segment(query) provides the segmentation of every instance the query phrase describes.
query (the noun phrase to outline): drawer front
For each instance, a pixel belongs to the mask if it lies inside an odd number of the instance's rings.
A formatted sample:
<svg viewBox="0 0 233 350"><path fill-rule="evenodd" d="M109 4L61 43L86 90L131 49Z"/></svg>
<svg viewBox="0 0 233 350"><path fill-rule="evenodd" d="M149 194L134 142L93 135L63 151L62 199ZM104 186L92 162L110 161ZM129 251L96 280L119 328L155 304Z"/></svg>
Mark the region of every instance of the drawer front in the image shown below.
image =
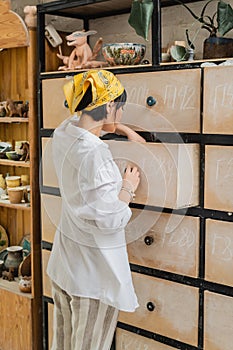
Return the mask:
<svg viewBox="0 0 233 350"><path fill-rule="evenodd" d="M215 220L207 219L206 222L206 252L205 275L205 279L218 283L233 286L233 238L232 234L233 228L233 222L224 222Z"/></svg>
<svg viewBox="0 0 233 350"><path fill-rule="evenodd" d="M48 343L49 347L47 348L51 349L52 347L53 330L53 314L54 308L53 304L49 303L48 304Z"/></svg>
<svg viewBox="0 0 233 350"><path fill-rule="evenodd" d="M48 242L52 243L53 242L56 229L59 223L61 212L61 197L50 195L45 194L41 194L41 210L42 240Z"/></svg>
<svg viewBox="0 0 233 350"><path fill-rule="evenodd" d="M204 338L204 350L232 350L233 338L232 326L233 322L233 298L213 293L206 291L205 294L204 304L205 306L204 313L205 311L204 324L204 331L205 329Z"/></svg>
<svg viewBox="0 0 233 350"><path fill-rule="evenodd" d="M43 286L43 295L48 297L52 297L51 283L50 279L47 274L46 271L48 263L48 262L50 255L50 251L43 249L42 250L42 260L43 282L42 280Z"/></svg>
<svg viewBox="0 0 233 350"><path fill-rule="evenodd" d="M42 95L43 117L43 128L48 129L53 129L57 127L63 121L70 116L69 109L65 107L65 97L63 89L64 84L68 82L72 77L68 78L61 78L42 80Z"/></svg>
<svg viewBox="0 0 233 350"><path fill-rule="evenodd" d="M199 308L198 301L199 300L198 289L176 283L155 278L135 273L133 273L133 280L140 307L133 313L120 312L119 319L121 322L175 339L192 345L197 346L198 336L198 312Z"/></svg>
<svg viewBox="0 0 233 350"><path fill-rule="evenodd" d="M203 122L203 129L204 133L221 134L233 134L233 101L232 97L233 93L233 66L220 66L218 67L209 67L204 69L204 99Z"/></svg>
<svg viewBox="0 0 233 350"><path fill-rule="evenodd" d="M180 274L188 275L194 277L198 277L199 255L199 218L185 217L179 215L163 214L150 211L133 209L133 215L126 229L126 235L128 243L128 249L129 259L131 263L144 266L167 271Z"/></svg>
<svg viewBox="0 0 233 350"><path fill-rule="evenodd" d="M118 75L119 80L121 81L127 92L128 97L122 122L131 126L136 130L144 130L162 132L200 132L200 99L201 69L195 69L189 70L169 71Z"/></svg>
<svg viewBox="0 0 233 350"><path fill-rule="evenodd" d="M138 203L171 208L177 208L193 206L198 204L199 188L198 190L199 147L195 144L182 144L148 143L122 142L116 141L107 141L114 158L122 174L123 174L127 164L135 165L140 169L141 181L136 192L136 197L135 201Z"/></svg>
<svg viewBox="0 0 233 350"><path fill-rule="evenodd" d="M233 212L233 198L232 194L233 182L233 146L206 146L206 154L205 177L205 207L218 210Z"/></svg>
<svg viewBox="0 0 233 350"><path fill-rule="evenodd" d="M148 339L134 333L128 332L122 329L117 328L116 333L116 345L115 349L118 350L173 350L176 348L159 343L152 339Z"/></svg>
<svg viewBox="0 0 233 350"><path fill-rule="evenodd" d="M58 187L58 182L55 169L53 160L52 155L52 138L42 138L42 159L41 163L42 169L42 182L43 186L56 187Z"/></svg>

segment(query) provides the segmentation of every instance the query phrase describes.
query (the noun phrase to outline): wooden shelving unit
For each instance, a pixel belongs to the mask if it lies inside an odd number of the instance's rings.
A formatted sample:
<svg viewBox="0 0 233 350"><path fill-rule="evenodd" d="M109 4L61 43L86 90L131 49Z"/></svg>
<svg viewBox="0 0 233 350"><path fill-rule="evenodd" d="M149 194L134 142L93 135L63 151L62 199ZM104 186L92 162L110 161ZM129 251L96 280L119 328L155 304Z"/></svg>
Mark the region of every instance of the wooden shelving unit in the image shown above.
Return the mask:
<svg viewBox="0 0 233 350"><path fill-rule="evenodd" d="M7 199L0 199L0 223L5 229L8 235L10 245L19 245L24 237L30 235L32 288L31 293L22 293L19 289L19 278L12 282L0 278L0 294L1 302L0 311L1 315L0 350L20 350L24 349L31 350L42 350L41 285L40 256L40 202L38 194L39 183L38 170L39 165L38 156L38 130L36 109L37 109L36 83L37 77L37 60L36 27L27 28L23 20L9 8L10 1L0 1L0 45L3 49L0 53L0 102L9 99L16 101L28 101L30 110L28 118L14 117L0 117L0 140L6 142L11 141L14 150L16 141L27 140L30 146L30 161L15 161L7 159L0 159L0 173L4 175L9 174L14 176L27 175L30 179L30 203L13 204Z"/></svg>

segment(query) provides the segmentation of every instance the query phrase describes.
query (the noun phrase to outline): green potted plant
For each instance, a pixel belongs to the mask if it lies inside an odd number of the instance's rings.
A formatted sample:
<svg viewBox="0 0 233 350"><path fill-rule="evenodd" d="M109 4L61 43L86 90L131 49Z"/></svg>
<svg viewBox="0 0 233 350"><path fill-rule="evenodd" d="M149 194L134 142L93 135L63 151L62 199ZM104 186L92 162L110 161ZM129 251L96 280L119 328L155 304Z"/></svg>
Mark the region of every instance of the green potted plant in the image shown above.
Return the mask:
<svg viewBox="0 0 233 350"><path fill-rule="evenodd" d="M200 15L195 14L186 4L179 0L177 2L181 3L189 12L195 19L201 23L201 28L206 29L209 33L209 37L204 41L203 52L203 58L212 58L233 57L233 38L224 38L224 35L228 33L233 27L233 11L232 7L228 4L221 0L217 2L217 10L211 15L206 15L206 11L208 6L210 2L215 0L209 0L204 6L201 11Z"/></svg>

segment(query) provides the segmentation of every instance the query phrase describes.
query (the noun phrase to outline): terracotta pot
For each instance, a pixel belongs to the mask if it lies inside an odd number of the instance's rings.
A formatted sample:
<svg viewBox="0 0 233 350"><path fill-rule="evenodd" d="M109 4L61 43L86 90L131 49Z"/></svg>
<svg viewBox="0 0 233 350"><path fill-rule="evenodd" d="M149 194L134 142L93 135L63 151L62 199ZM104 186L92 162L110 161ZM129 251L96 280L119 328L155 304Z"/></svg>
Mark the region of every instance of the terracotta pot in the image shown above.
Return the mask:
<svg viewBox="0 0 233 350"><path fill-rule="evenodd" d="M233 57L233 39L231 38L230 38L209 37L204 41L203 48L203 58L205 59L218 58L222 58Z"/></svg>

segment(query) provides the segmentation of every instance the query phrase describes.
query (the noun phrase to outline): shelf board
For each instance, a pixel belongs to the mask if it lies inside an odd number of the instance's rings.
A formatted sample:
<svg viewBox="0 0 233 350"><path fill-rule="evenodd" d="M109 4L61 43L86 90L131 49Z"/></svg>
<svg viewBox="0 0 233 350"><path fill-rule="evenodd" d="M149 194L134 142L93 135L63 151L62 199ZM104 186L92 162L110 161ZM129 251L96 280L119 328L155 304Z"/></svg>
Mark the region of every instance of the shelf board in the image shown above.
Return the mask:
<svg viewBox="0 0 233 350"><path fill-rule="evenodd" d="M10 203L10 201L6 199L7 200L0 199L0 207L7 207L12 209L23 210L30 210L31 208L29 203L15 204Z"/></svg>
<svg viewBox="0 0 233 350"><path fill-rule="evenodd" d="M30 293L22 293L19 289L19 285L18 287L19 282L19 278L15 278L15 281L11 281L5 280L2 278L0 278L0 289L3 289L12 292L12 293L27 297L27 298L32 299L32 294Z"/></svg>
<svg viewBox="0 0 233 350"><path fill-rule="evenodd" d="M26 123L24 122L29 122L29 118L15 117L0 117L0 123L22 123L20 122Z"/></svg>
<svg viewBox="0 0 233 350"><path fill-rule="evenodd" d="M21 161L16 161L5 159L0 159L0 165L12 166L21 167L25 167L29 168L30 166L30 162L28 161L29 162Z"/></svg>

